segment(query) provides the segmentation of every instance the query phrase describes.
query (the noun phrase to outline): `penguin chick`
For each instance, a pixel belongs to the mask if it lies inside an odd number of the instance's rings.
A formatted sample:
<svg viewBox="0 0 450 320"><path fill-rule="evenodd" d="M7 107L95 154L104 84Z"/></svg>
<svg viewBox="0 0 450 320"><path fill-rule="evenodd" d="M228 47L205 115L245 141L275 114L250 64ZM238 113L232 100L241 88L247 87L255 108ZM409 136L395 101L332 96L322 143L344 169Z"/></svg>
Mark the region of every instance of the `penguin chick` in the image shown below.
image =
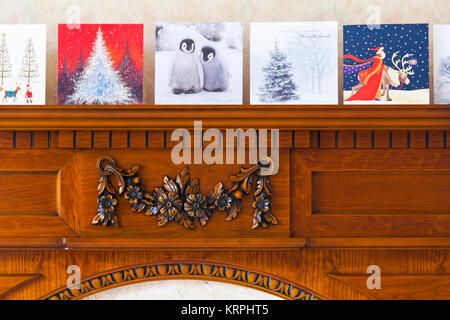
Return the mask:
<svg viewBox="0 0 450 320"><path fill-rule="evenodd" d="M195 42L191 39L187 38L182 40L174 56L169 75L169 86L174 94L189 93L196 93L201 91L203 86L203 73L202 66L195 54Z"/></svg>
<svg viewBox="0 0 450 320"><path fill-rule="evenodd" d="M221 92L227 90L229 86L229 80L231 76L227 69L225 62L223 58L217 54L217 50L210 46L204 46L201 51L201 62L203 67L204 81L203 89L207 91Z"/></svg>

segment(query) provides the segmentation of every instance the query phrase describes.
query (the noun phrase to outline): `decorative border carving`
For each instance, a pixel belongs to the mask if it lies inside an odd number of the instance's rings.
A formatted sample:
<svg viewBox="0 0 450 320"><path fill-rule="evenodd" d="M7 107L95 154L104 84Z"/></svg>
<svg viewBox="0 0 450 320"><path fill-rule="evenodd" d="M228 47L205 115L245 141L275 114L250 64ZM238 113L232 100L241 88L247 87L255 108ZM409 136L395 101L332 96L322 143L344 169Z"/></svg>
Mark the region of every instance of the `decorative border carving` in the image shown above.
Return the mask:
<svg viewBox="0 0 450 320"><path fill-rule="evenodd" d="M175 179L165 176L162 186L154 188L153 193L146 193L138 174L140 166L135 166L127 170L117 167L114 159L108 156L101 156L97 162L97 170L100 175L100 179L97 191L97 214L91 223L106 226L119 226L116 209L118 202L115 190L110 181L110 176L115 176L118 182L118 195L122 195L127 199L132 210L137 213L141 213L147 216L157 215L158 227L164 226L170 221L175 221L187 229L194 229L194 222L196 221L205 226L213 212L219 210L227 213L225 221L230 221L236 218L241 209L241 198L252 191L254 182L256 180L253 196L253 205L254 211L252 229L278 224L278 220L272 213L272 193L268 174L260 172L263 168L270 167L268 171L273 170L272 163L269 158L261 159L267 163L260 161L248 168L241 168L240 172L230 178L234 185L228 190L224 189L222 182L217 183L209 196L205 196L199 192L199 179L192 179L186 166Z"/></svg>
<svg viewBox="0 0 450 320"><path fill-rule="evenodd" d="M67 300L80 299L85 297L107 289L139 282L172 279L199 279L224 282L245 286L270 293L289 300L322 300L317 295L308 289L293 284L281 279L231 266L212 263L165 263L163 264L141 265L117 270L82 281L79 289L75 287L63 289L43 298L47 300Z"/></svg>

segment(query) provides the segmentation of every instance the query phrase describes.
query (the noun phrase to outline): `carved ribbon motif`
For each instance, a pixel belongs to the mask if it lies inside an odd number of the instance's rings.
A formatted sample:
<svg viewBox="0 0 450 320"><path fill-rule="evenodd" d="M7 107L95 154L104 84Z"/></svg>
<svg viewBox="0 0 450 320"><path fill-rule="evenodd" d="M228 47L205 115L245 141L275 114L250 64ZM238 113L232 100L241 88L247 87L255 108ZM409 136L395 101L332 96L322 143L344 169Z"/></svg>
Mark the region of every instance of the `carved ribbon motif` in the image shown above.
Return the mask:
<svg viewBox="0 0 450 320"><path fill-rule="evenodd" d="M271 213L271 203L272 197L269 176L261 174L261 169L268 166L260 162L248 168L241 168L239 173L230 177L233 186L228 190L224 189L222 182L217 183L209 196L205 196L199 192L199 179L191 180L187 166L185 167L175 180L165 175L162 186L157 187L150 193L146 193L138 174L140 166L135 166L128 170L124 170L116 166L114 159L108 156L98 158L97 167L100 177L98 188L98 205L97 214L91 223L106 226L119 226L117 215L118 196L124 196L133 211L147 216L156 215L159 227L163 226L170 221L175 221L188 229L194 229L194 222L196 221L205 226L213 212L218 210L226 213L225 221L230 221L236 218L241 209L241 200L244 195L248 195L252 190L254 180L256 179L255 189L253 193L253 204L254 212L253 216L252 229L278 224L278 219ZM114 176L118 182L118 191L115 190L110 180Z"/></svg>

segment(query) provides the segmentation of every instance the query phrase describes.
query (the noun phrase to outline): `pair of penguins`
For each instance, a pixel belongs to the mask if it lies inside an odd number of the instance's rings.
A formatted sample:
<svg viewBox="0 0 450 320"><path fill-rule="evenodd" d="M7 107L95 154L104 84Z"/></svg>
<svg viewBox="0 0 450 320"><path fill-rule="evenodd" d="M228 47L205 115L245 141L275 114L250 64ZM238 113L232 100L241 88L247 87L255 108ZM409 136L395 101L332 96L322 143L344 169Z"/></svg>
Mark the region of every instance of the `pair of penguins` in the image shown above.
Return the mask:
<svg viewBox="0 0 450 320"><path fill-rule="evenodd" d="M181 41L173 61L169 76L169 86L173 93L177 95L183 93L188 94L197 93L203 90L207 91L216 92L227 91L229 84L230 74L223 60L217 54L215 48L208 46L203 46L201 50L200 57L195 53L195 44L193 40L188 38Z"/></svg>

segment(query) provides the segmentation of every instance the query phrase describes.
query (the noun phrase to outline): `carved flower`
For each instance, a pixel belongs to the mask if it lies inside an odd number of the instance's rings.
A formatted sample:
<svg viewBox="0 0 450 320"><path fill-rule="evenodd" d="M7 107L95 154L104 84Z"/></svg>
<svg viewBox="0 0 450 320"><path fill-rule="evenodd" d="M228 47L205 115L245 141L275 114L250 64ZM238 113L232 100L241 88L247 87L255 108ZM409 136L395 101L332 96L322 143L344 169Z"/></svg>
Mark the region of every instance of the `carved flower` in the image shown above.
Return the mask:
<svg viewBox="0 0 450 320"><path fill-rule="evenodd" d="M177 216L182 205L182 201L180 199L178 194L174 192L171 192L167 193L163 193L159 196L158 201L158 206L159 212L163 215L172 217Z"/></svg>
<svg viewBox="0 0 450 320"><path fill-rule="evenodd" d="M255 212L259 214L269 212L270 210L270 200L263 197L264 196L260 196L256 198L253 203L253 207L255 210Z"/></svg>
<svg viewBox="0 0 450 320"><path fill-rule="evenodd" d="M135 203L143 198L143 194L139 185L130 185L127 187L127 191L125 194L125 198L131 202L133 202Z"/></svg>
<svg viewBox="0 0 450 320"><path fill-rule="evenodd" d="M224 211L225 209L229 209L231 205L232 201L231 197L229 197L226 193L222 193L217 197L215 201L215 205L220 211Z"/></svg>
<svg viewBox="0 0 450 320"><path fill-rule="evenodd" d="M116 199L115 200L111 194L107 194L109 195L99 197L98 200L98 209L106 213L111 213L115 211L115 207L117 204L118 203Z"/></svg>
<svg viewBox="0 0 450 320"><path fill-rule="evenodd" d="M200 194L189 194L186 199L186 201L184 204L184 209L189 216L194 217L199 217L203 216L207 207L206 198L204 195Z"/></svg>

